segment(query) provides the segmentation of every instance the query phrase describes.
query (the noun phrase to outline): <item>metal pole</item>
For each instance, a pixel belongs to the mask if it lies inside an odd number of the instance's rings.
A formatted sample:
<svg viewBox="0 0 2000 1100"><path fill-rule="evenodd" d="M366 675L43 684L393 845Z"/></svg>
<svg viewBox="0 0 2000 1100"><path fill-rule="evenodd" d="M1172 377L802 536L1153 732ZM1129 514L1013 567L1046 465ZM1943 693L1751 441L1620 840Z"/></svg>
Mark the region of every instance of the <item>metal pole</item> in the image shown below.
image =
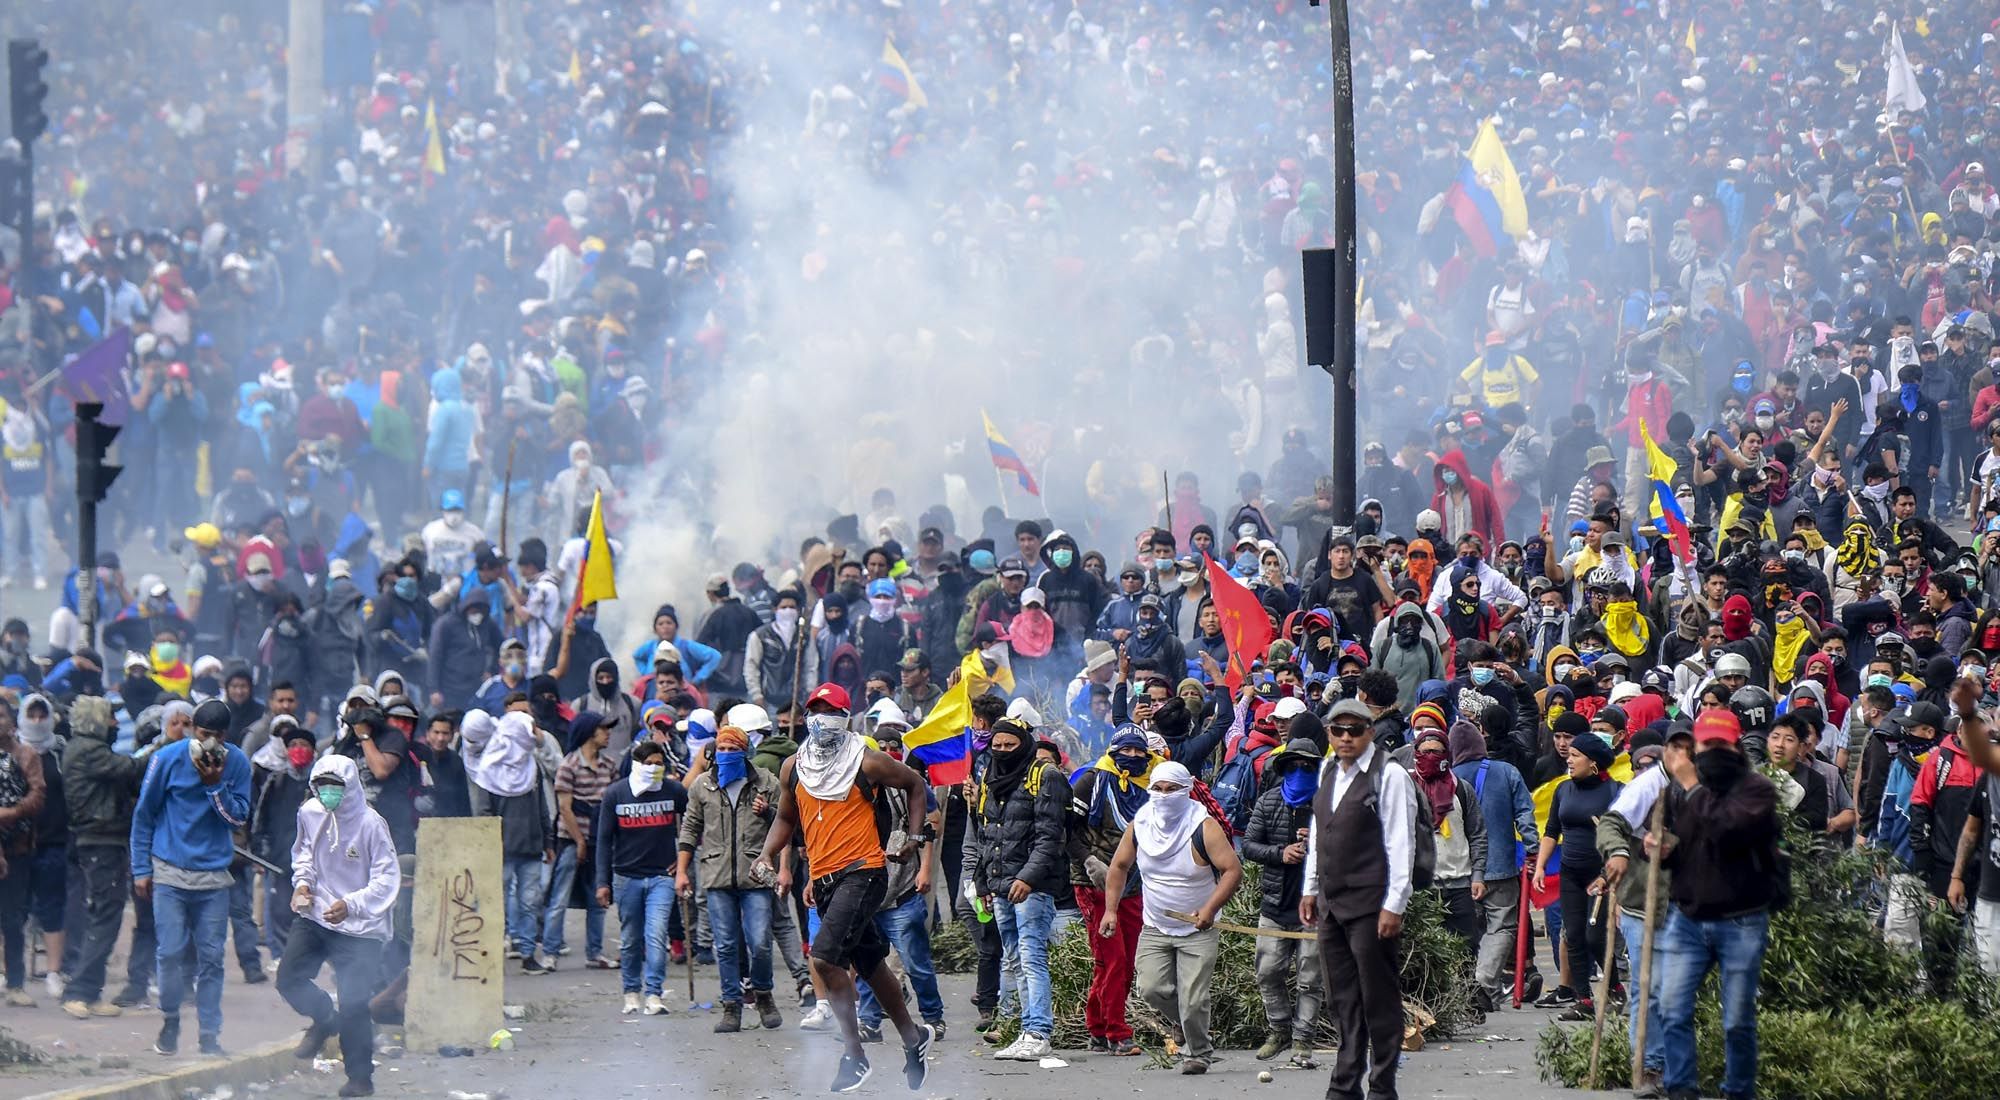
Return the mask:
<svg viewBox="0 0 2000 1100"><path fill-rule="evenodd" d="M1356 355L1357 259L1352 50L1348 0L1329 0L1333 109L1331 140L1333 163L1333 226L1335 265L1333 312L1334 344L1328 365L1332 378L1332 470L1334 481L1333 509L1335 524L1353 526L1357 503Z"/></svg>

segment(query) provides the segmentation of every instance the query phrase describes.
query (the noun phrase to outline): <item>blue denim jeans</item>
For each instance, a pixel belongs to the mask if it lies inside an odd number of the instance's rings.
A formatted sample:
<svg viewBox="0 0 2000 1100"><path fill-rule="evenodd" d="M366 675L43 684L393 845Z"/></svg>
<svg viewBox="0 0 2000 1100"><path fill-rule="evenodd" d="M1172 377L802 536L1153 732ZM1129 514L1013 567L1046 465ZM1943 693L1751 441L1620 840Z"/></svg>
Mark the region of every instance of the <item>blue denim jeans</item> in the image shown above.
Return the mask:
<svg viewBox="0 0 2000 1100"><path fill-rule="evenodd" d="M720 999L726 1003L740 1003L743 998L741 954L747 949L749 956L749 980L753 992L768 993L773 991L772 944L773 895L771 891L760 889L729 890L712 887L706 891L706 903L720 988Z"/></svg>
<svg viewBox="0 0 2000 1100"><path fill-rule="evenodd" d="M265 887L265 916L264 939L274 961L282 957L295 915L289 906L294 884L290 875L280 876L267 871L264 877Z"/></svg>
<svg viewBox="0 0 2000 1100"><path fill-rule="evenodd" d="M193 979L200 1036L207 1038L219 1037L222 1026L222 986L231 889L184 890L154 882L152 891L156 933L156 955L159 972L159 1007L164 1017L178 1017L188 984L186 953L191 941L197 957Z"/></svg>
<svg viewBox="0 0 2000 1100"><path fill-rule="evenodd" d="M621 923L621 975L623 993L643 992L649 994L660 994L663 990L668 958L668 918L676 904L674 880L667 876L630 877L614 876L613 888Z"/></svg>
<svg viewBox="0 0 2000 1100"><path fill-rule="evenodd" d="M576 845L562 842L558 847L550 878L546 904L542 919L541 947L544 953L553 958L565 947L565 920L573 884L578 870ZM603 951L606 910L597 904L595 890L587 891L585 959L598 958Z"/></svg>
<svg viewBox="0 0 2000 1100"><path fill-rule="evenodd" d="M540 938L543 908L545 863L537 856L505 856L503 860L503 894L505 901L505 921L507 937L515 951L525 957L533 953Z"/></svg>
<svg viewBox="0 0 2000 1100"><path fill-rule="evenodd" d="M25 536L26 554L34 576L45 577L47 573L47 548L51 523L47 499L43 493L22 494L16 493L7 501L4 514L4 549L0 551L0 569L10 575L19 573L21 546Z"/></svg>
<svg viewBox="0 0 2000 1100"><path fill-rule="evenodd" d="M1767 913L1710 921L1692 920L1675 908L1655 946L1664 950L1665 967L1659 997L1665 1044L1665 1085L1669 1091L1694 1091L1698 1086L1694 1025L1696 994L1708 970L1719 966L1725 1052L1724 1095L1732 1097L1754 1096L1757 1064L1756 999L1763 955L1768 942L1769 918Z"/></svg>
<svg viewBox="0 0 2000 1100"><path fill-rule="evenodd" d="M1660 1013L1659 991L1662 984L1664 968L1661 937L1656 935L1651 985L1646 1001L1648 1016L1644 1068L1653 1071L1664 1071L1666 1045ZM1626 952L1630 990L1637 991L1641 970L1644 924L1643 918L1621 912L1619 916L1619 933ZM1641 998L1635 995L1628 995L1628 1042L1636 1041Z"/></svg>
<svg viewBox="0 0 2000 1100"><path fill-rule="evenodd" d="M1046 1038L1051 1034L1053 1023L1052 991L1048 969L1048 952L1056 909L1054 895L1036 892L1019 904L1011 903L1004 894L995 896L994 903L996 921L1006 952L1018 955L1022 992L1021 1018L1023 1030Z"/></svg>
<svg viewBox="0 0 2000 1100"><path fill-rule="evenodd" d="M899 906L879 912L875 919L876 926L901 958L904 972L915 995L920 1018L928 1022L943 1018L943 1006L936 979L928 933L928 897L918 894ZM865 1023L879 1026L884 1016L882 1007L865 980L856 983L859 989L858 1018Z"/></svg>

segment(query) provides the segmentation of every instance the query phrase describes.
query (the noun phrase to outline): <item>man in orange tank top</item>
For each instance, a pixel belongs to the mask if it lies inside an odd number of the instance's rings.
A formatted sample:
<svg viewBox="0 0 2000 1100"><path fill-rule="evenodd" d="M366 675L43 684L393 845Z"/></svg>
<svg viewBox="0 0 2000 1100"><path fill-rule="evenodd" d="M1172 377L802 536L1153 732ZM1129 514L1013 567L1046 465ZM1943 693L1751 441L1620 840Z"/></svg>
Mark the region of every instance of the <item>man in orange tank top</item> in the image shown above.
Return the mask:
<svg viewBox="0 0 2000 1100"><path fill-rule="evenodd" d="M811 964L839 1025L845 1046L832 1087L835 1092L855 1092L873 1072L860 1040L854 974L866 979L904 1042L906 1084L914 1091L924 1084L933 1031L912 1021L898 981L886 962L890 948L873 919L887 896L886 861L916 858L920 845L934 839L925 823L925 780L914 770L865 744L848 726L848 697L838 685L823 684L808 698L807 734L798 752L781 767L779 811L753 870L764 882L774 881L773 863L798 829L804 834L809 880L805 900L819 911L820 928L812 943ZM904 823L877 816L877 801L887 787L904 790L908 809ZM894 827L903 837L891 850L885 832Z"/></svg>

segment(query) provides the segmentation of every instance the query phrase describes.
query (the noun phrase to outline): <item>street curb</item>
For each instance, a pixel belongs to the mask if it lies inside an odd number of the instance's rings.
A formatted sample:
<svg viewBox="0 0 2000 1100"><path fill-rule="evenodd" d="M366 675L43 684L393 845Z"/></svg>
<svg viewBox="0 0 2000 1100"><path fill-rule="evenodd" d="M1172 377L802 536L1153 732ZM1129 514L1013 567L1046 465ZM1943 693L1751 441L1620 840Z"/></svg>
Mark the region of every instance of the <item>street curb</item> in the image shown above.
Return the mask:
<svg viewBox="0 0 2000 1100"><path fill-rule="evenodd" d="M179 1100L190 1088L208 1092L223 1084L242 1084L276 1078L305 1064L293 1057L296 1039L272 1043L225 1059L194 1064L163 1073L84 1087L40 1094L28 1100Z"/></svg>

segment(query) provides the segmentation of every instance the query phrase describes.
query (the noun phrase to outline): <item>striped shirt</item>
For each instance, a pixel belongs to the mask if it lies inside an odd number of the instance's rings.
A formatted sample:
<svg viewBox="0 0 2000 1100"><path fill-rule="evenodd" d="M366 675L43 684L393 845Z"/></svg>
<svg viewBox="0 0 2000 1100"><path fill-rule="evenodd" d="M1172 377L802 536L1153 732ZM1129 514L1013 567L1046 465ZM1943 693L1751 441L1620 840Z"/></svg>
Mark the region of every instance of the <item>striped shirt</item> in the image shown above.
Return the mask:
<svg viewBox="0 0 2000 1100"><path fill-rule="evenodd" d="M611 753L604 751L597 753L595 763L586 760L579 749L565 757L557 771L554 789L559 796L567 795L578 801L595 804L601 802L605 788L618 779L618 762Z"/></svg>

